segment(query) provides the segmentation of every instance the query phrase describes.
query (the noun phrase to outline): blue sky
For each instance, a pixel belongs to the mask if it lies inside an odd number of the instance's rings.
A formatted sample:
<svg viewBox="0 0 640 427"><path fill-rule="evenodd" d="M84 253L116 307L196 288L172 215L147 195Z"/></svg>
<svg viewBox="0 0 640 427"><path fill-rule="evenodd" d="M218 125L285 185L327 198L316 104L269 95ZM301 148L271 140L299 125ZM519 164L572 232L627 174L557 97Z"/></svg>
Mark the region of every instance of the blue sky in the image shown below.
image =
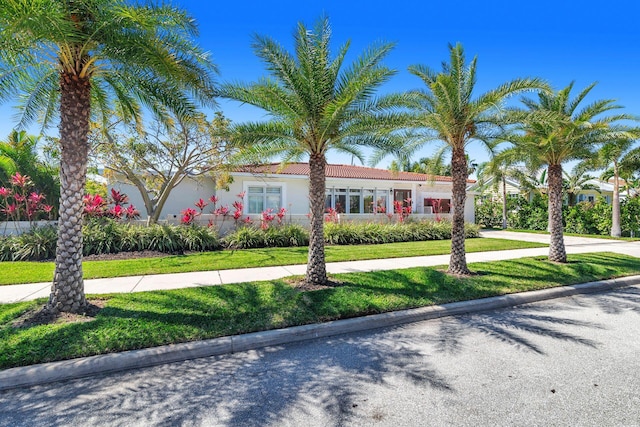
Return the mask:
<svg viewBox="0 0 640 427"><path fill-rule="evenodd" d="M199 24L201 32L199 42L212 56L220 71L219 81L253 81L265 75L264 68L251 50L252 34L271 36L289 49L292 44L292 35L298 21L303 21L310 26L322 13L329 17L333 32L333 43L336 48L348 39L352 42L348 62L374 41L389 41L398 44L384 63L398 70L398 74L381 90L386 91L406 90L420 87L421 82L406 71L408 65L419 63L438 68L448 57L447 43L462 42L468 58L478 55L478 93L517 77L536 76L544 78L556 88L563 88L574 79L578 90L595 81L599 82L588 99L615 99L625 107L625 112L640 116L640 31L636 25L640 7L634 0L601 2L540 0L527 2L513 1L337 1L239 1L217 2L189 0L171 0L189 11ZM225 115L235 121L260 120L266 116L258 110L231 102L219 102ZM13 126L10 109L4 105L0 110L0 137L4 137ZM489 157L479 144L468 147L471 157L479 162ZM330 153L329 162L348 163L351 158ZM417 157L431 154L435 149L435 145L425 148ZM390 159L378 164L384 168Z"/></svg>

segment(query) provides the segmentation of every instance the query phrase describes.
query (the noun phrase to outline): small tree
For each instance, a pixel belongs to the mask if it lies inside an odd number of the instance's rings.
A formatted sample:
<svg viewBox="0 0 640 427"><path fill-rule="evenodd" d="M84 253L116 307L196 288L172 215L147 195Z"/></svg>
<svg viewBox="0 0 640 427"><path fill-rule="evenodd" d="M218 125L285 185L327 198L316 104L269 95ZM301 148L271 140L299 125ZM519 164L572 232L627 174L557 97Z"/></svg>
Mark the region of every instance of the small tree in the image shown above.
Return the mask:
<svg viewBox="0 0 640 427"><path fill-rule="evenodd" d="M124 126L119 122L112 123L108 128L95 127L92 134L94 143L96 160L104 164L107 169L121 176L137 188L142 198L148 218L148 224L156 223L171 192L175 188L187 177L209 176L220 182L226 182L226 175L223 170L228 158L228 153L225 135L230 122L221 112L216 112L214 119L210 122L202 115L189 122L177 119L168 127L156 120L149 132L130 126Z"/></svg>

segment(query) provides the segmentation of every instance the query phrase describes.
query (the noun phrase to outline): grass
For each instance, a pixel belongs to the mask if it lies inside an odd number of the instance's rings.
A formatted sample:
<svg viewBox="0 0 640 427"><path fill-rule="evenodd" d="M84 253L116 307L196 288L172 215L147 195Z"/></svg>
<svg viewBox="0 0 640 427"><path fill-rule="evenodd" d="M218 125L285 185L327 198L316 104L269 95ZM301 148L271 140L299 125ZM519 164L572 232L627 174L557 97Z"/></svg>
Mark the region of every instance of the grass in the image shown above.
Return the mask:
<svg viewBox="0 0 640 427"><path fill-rule="evenodd" d="M106 261L84 261L83 266L84 279L188 272L299 264L307 263L308 247L293 247L291 248L274 248L239 250L234 251L230 250L161 257ZM439 241L409 242L373 245L345 246L326 246L326 262L374 259L446 254L450 252L450 239ZM27 283L48 282L53 280L54 262L1 262L0 285ZM485 239L478 238L466 240L467 252L475 252L538 247L546 246L541 244L498 239Z"/></svg>
<svg viewBox="0 0 640 427"><path fill-rule="evenodd" d="M569 264L559 264L546 261L545 256L496 262L470 264L471 269L480 274L465 278L457 278L444 274L439 268L421 268L336 275L331 279L342 282L343 286L309 292L300 292L284 280L128 294L114 294L99 297L106 300L105 306L91 322L59 323L18 328L11 323L28 311L38 309L46 300L0 305L0 368L4 368L113 352L326 321L389 311L579 283L640 273L640 263L637 258L613 253L569 255Z"/></svg>
<svg viewBox="0 0 640 427"><path fill-rule="evenodd" d="M594 238L609 240L639 241L640 241L640 237L613 237L609 235L586 234L574 233L570 233L564 232L563 234L567 236ZM540 234L544 234L549 235L549 231L539 230L534 230L512 229L508 228L506 231L526 233ZM490 229L493 230L503 230L501 229Z"/></svg>

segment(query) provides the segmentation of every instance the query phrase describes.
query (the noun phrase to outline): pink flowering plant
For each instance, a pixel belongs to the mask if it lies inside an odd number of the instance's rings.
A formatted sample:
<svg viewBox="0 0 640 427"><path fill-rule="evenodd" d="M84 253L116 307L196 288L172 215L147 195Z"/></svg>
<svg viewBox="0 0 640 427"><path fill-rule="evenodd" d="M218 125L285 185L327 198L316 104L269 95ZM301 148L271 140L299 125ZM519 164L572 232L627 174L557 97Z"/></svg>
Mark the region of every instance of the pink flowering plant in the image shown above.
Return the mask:
<svg viewBox="0 0 640 427"><path fill-rule="evenodd" d="M137 219L140 215L139 211L133 205L129 204L129 199L127 195L112 188L110 193L108 201L99 194L86 194L83 199L85 217L90 218L109 218L117 220L130 220Z"/></svg>
<svg viewBox="0 0 640 427"><path fill-rule="evenodd" d="M51 219L53 206L46 203L44 195L33 190L33 183L28 175L23 175L17 172L10 177L10 187L0 187L0 221L16 221L25 220L31 223L36 220L44 218Z"/></svg>

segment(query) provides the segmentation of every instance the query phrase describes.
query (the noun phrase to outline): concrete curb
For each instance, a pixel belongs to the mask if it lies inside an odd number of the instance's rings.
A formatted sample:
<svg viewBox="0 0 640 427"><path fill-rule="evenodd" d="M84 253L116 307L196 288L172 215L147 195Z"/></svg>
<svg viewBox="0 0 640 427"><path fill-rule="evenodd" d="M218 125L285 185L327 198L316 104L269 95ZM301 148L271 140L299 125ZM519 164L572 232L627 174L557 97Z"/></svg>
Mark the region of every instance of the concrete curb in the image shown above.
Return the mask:
<svg viewBox="0 0 640 427"><path fill-rule="evenodd" d="M640 275L568 286L480 299L385 313L335 321L212 339L88 357L8 369L0 371L0 391L122 371L193 359L227 354L342 334L369 330L449 316L479 312L515 306L523 304L580 294L599 292L640 284Z"/></svg>

